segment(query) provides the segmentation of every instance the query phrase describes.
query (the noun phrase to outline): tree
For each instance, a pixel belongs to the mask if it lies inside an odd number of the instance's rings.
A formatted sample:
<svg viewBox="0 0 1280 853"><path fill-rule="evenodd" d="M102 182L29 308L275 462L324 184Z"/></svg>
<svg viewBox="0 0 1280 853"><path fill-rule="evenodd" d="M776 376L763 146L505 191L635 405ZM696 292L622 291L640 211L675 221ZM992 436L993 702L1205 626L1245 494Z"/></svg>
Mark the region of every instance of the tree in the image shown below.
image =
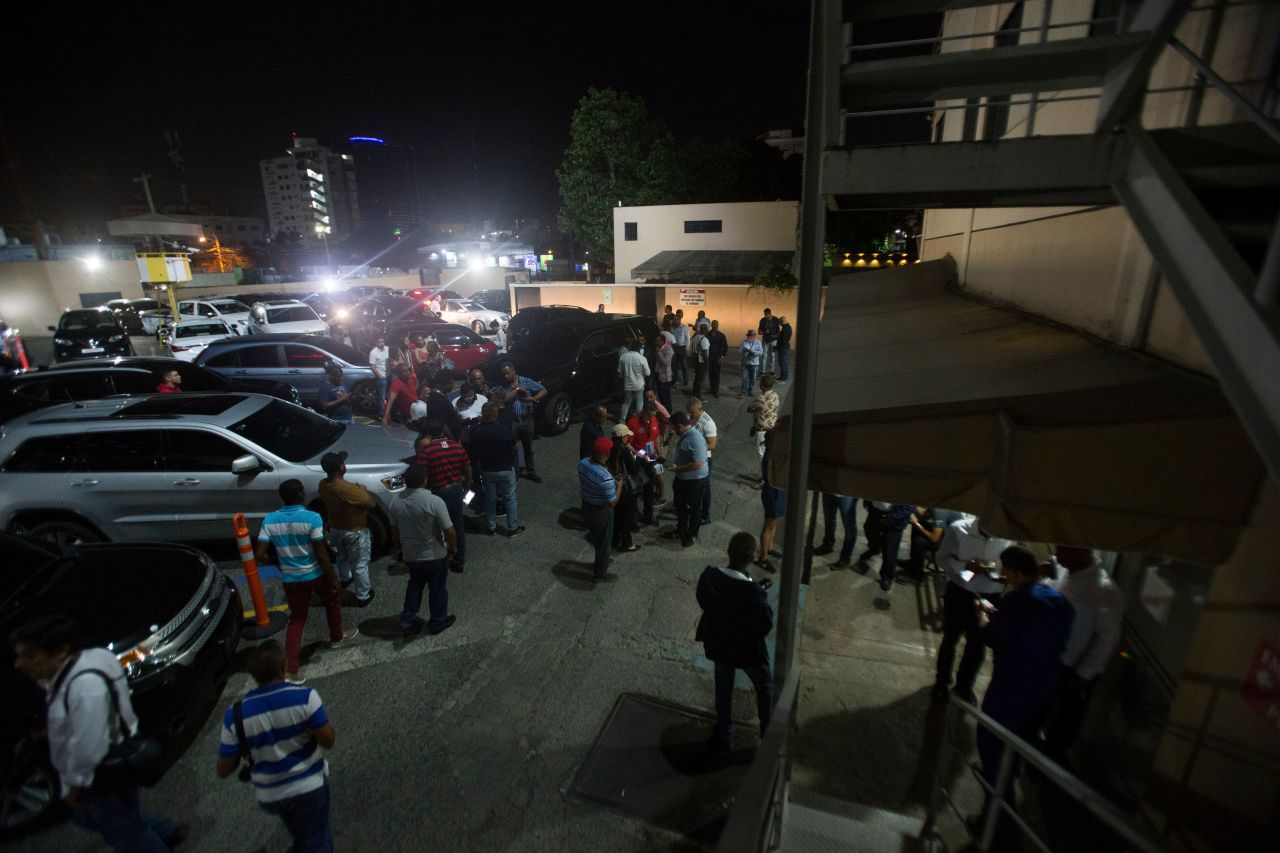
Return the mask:
<svg viewBox="0 0 1280 853"><path fill-rule="evenodd" d="M798 283L796 278L788 266L771 262L765 264L759 271L747 290L763 289L780 295L784 295L794 290Z"/></svg>

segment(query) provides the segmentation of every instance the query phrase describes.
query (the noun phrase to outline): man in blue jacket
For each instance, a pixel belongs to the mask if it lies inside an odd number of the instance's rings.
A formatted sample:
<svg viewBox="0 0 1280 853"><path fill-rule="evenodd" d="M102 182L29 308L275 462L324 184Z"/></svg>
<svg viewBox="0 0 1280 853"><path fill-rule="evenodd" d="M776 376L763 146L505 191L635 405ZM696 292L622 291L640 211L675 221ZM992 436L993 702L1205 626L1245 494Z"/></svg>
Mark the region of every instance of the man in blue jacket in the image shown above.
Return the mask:
<svg viewBox="0 0 1280 853"><path fill-rule="evenodd" d="M749 533L739 532L731 538L728 547L729 564L727 568L707 566L697 583L696 598L703 612L698 624L695 639L703 643L706 657L715 663L715 700L717 723L709 745L714 753L730 749L734 727L732 719L732 700L736 670L743 669L755 687L760 734L762 738L768 724L772 705L772 675L765 638L773 628L773 611L766 598L765 586L751 578L747 568L755 555L756 541Z"/></svg>

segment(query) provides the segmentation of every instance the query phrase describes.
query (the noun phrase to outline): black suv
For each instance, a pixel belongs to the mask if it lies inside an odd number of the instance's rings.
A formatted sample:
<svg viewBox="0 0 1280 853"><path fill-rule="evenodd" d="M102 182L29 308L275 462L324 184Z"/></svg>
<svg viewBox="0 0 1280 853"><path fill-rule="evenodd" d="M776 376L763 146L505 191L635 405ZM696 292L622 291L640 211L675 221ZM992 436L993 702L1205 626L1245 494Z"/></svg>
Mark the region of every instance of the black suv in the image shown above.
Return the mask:
<svg viewBox="0 0 1280 853"><path fill-rule="evenodd" d="M351 307L345 325L353 345L358 351L367 352L377 337L384 337L392 348L401 347L406 336L428 335L433 327L448 324L420 300L408 297L383 295L365 298Z"/></svg>
<svg viewBox="0 0 1280 853"><path fill-rule="evenodd" d="M513 315L507 326L509 352L515 352L534 331L540 327L553 322L570 318L580 320L594 316L591 312L577 306L561 305L549 305L524 308Z"/></svg>
<svg viewBox="0 0 1280 853"><path fill-rule="evenodd" d="M501 365L510 360L518 373L542 384L548 392L534 411L543 432L555 434L565 431L575 413L581 412L600 402L621 396L621 380L617 373L618 361L622 350L640 334L651 343L661 334L653 317L621 314L595 314L578 309L582 313L537 325L530 328L518 350L478 365L491 384L503 384Z"/></svg>
<svg viewBox="0 0 1280 853"><path fill-rule="evenodd" d="M267 379L228 378L204 367L172 358L134 357L74 361L43 369L22 372L0 378L0 423L34 410L71 401L96 399L119 394L154 394L165 372L175 369L181 374L183 391L212 391L261 393L294 403L299 403L299 393L291 384Z"/></svg>
<svg viewBox="0 0 1280 853"><path fill-rule="evenodd" d="M113 312L106 308L66 310L61 316L57 327L49 326L48 330L54 333L55 361L64 361L79 358L134 355L134 351L125 328Z"/></svg>

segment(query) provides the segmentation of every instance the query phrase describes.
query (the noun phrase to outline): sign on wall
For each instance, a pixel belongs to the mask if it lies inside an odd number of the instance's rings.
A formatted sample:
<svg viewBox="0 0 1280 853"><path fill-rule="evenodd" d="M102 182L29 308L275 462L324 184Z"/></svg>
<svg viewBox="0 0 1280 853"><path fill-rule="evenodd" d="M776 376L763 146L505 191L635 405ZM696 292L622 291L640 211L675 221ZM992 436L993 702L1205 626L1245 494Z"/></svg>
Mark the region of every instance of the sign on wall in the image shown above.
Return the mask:
<svg viewBox="0 0 1280 853"><path fill-rule="evenodd" d="M682 306L706 306L706 289L686 289L682 288L679 292L679 298L678 303Z"/></svg>
<svg viewBox="0 0 1280 853"><path fill-rule="evenodd" d="M611 288L604 288L602 291L602 302L606 305L612 305L613 292Z"/></svg>

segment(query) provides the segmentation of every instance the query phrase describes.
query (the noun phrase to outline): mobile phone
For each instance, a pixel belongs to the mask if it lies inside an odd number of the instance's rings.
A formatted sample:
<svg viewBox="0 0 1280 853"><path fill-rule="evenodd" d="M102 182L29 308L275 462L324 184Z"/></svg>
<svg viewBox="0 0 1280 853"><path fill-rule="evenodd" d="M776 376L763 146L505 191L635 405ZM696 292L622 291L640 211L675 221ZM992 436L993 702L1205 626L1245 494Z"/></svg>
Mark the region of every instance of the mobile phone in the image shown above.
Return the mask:
<svg viewBox="0 0 1280 853"><path fill-rule="evenodd" d="M464 495L464 503L469 504L473 500L475 496L475 492L469 489Z"/></svg>

